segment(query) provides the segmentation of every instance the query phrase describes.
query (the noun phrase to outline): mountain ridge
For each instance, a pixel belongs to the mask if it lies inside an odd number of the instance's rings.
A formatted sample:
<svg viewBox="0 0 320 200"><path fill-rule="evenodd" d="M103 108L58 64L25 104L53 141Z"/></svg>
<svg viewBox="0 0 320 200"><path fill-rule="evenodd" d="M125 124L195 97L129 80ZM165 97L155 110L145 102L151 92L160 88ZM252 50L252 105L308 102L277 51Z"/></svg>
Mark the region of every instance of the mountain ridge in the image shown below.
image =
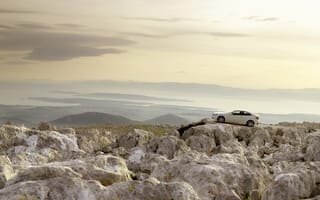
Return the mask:
<svg viewBox="0 0 320 200"><path fill-rule="evenodd" d="M126 117L124 117L120 115L115 115L107 113L97 112L84 112L84 113L68 115L65 116L54 120L49 122L55 125L62 126L79 126L92 125L107 124L118 125L139 124L162 125L166 124L167 125L178 125L185 124L189 123L189 121L177 115L171 114L162 115L148 120L142 121L133 120Z"/></svg>
<svg viewBox="0 0 320 200"><path fill-rule="evenodd" d="M173 125L182 124L186 124L190 123L189 121L184 118L181 117L177 115L171 114L165 114L167 115L162 115L151 119L149 120L144 121L145 123L150 124L164 124Z"/></svg>

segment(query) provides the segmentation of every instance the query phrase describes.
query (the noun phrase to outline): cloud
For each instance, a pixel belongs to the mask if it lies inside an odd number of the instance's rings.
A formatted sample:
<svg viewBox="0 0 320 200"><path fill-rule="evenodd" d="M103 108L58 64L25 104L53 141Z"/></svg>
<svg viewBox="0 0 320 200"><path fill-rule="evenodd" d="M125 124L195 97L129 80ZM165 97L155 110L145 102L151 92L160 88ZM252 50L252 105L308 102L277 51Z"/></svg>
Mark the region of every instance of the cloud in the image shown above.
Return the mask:
<svg viewBox="0 0 320 200"><path fill-rule="evenodd" d="M22 28L18 25L16 29L2 30L0 28L0 51L24 51L28 52L22 57L25 59L42 61L67 60L80 57L93 56L98 56L106 54L118 54L126 51L114 47L125 46L135 43L131 40L125 39L117 37L97 36L98 35L72 33L43 31L42 29L29 29ZM35 26L31 25L30 28Z"/></svg>
<svg viewBox="0 0 320 200"><path fill-rule="evenodd" d="M117 54L125 52L122 50L111 48L94 48L90 47L72 46L57 46L55 47L46 47L36 48L32 50L33 51L23 58L28 60L49 61L57 61L69 60L73 58L80 57L100 56L106 54Z"/></svg>
<svg viewBox="0 0 320 200"><path fill-rule="evenodd" d="M8 61L2 62L2 64L13 65L25 65L34 64L32 62L22 61L24 60L20 60L16 61Z"/></svg>
<svg viewBox="0 0 320 200"><path fill-rule="evenodd" d="M279 19L275 17L268 17L270 18L265 18L259 20L261 21L278 21Z"/></svg>
<svg viewBox="0 0 320 200"><path fill-rule="evenodd" d="M157 39L166 38L170 37L172 35L166 34L168 35L163 34L165 35L153 34L146 33L132 32L121 32L118 34L122 34L124 35L136 37L151 38Z"/></svg>
<svg viewBox="0 0 320 200"><path fill-rule="evenodd" d="M247 37L251 35L241 33L227 32L207 32L207 34L212 36L219 37Z"/></svg>
<svg viewBox="0 0 320 200"><path fill-rule="evenodd" d="M247 17L244 19L251 20L259 22L267 22L278 21L279 19L280 18L272 17L264 17L254 16L251 16Z"/></svg>
<svg viewBox="0 0 320 200"><path fill-rule="evenodd" d="M30 29L49 29L52 27L44 25L35 23L24 23L22 24L17 24L18 28L19 27Z"/></svg>
<svg viewBox="0 0 320 200"><path fill-rule="evenodd" d="M198 21L197 19L189 18L160 18L144 17L121 17L122 19L131 20L145 21L160 22L173 22L190 21Z"/></svg>
<svg viewBox="0 0 320 200"><path fill-rule="evenodd" d="M80 28L87 27L85 25L75 24L69 23L65 23L63 24L56 24L56 26L67 28Z"/></svg>
<svg viewBox="0 0 320 200"><path fill-rule="evenodd" d="M13 27L6 25L0 25L0 29L11 29Z"/></svg>
<svg viewBox="0 0 320 200"><path fill-rule="evenodd" d="M224 38L231 37L247 37L251 36L248 34L233 32L210 32L192 31L177 31L175 32L163 34L151 34L147 33L131 32L122 32L119 34L123 34L128 36L139 37L150 38L159 39L163 39L167 38L172 37L183 35L207 35L215 37L226 37Z"/></svg>
<svg viewBox="0 0 320 200"><path fill-rule="evenodd" d="M27 10L22 10L8 9L0 9L0 14L35 14L40 12Z"/></svg>

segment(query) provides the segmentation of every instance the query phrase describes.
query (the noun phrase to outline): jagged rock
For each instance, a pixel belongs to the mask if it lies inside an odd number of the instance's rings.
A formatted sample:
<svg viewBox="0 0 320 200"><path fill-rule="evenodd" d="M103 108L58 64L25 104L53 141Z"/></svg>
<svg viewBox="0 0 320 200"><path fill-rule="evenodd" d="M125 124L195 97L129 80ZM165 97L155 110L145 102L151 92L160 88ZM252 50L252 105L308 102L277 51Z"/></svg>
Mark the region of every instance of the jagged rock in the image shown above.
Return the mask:
<svg viewBox="0 0 320 200"><path fill-rule="evenodd" d="M123 147L119 147L117 148L112 149L112 155L118 156L126 159L126 157L127 159L129 155L129 151L131 151Z"/></svg>
<svg viewBox="0 0 320 200"><path fill-rule="evenodd" d="M245 146L238 141L236 140L232 140L225 142L218 146L219 147L215 149L214 153L222 153L235 154L239 154L244 155L246 152Z"/></svg>
<svg viewBox="0 0 320 200"><path fill-rule="evenodd" d="M77 133L77 137L79 146L79 148L88 153L93 153L99 151L105 152L109 152L113 150L111 146L115 143L115 139L111 136L111 133L107 131L105 132L101 132L96 129L90 129L87 131L81 131Z"/></svg>
<svg viewBox="0 0 320 200"><path fill-rule="evenodd" d="M217 146L230 140L234 139L234 133L231 125L211 124L206 124L208 125L204 125L192 127L185 131L181 137L181 138L185 140L192 136L197 136L204 135L210 138L212 144L214 142Z"/></svg>
<svg viewBox="0 0 320 200"><path fill-rule="evenodd" d="M113 184L113 183L127 181L131 180L131 173L128 169L125 161L121 158L109 155L100 155L102 156L91 157L86 159L85 162L88 166L86 175L85 173L83 174L84 178L101 181L100 182L105 186ZM76 167L78 166L73 166Z"/></svg>
<svg viewBox="0 0 320 200"><path fill-rule="evenodd" d="M250 139L255 132L256 131L256 127L252 128L251 128L244 126L234 126L233 128L234 132L234 136L238 139L239 142L244 142L244 144L248 145L250 141Z"/></svg>
<svg viewBox="0 0 320 200"><path fill-rule="evenodd" d="M65 176L67 177L58 177L42 180L20 182L6 187L0 191L0 200L54 200L64 200L80 199L78 200L87 199L96 199L96 192L101 190L104 188L98 182L92 181L85 181L79 178L75 177Z"/></svg>
<svg viewBox="0 0 320 200"><path fill-rule="evenodd" d="M320 190L319 184L320 182L320 162L316 162L312 163L293 163L286 168L278 174L276 174L274 180L272 184L268 186L263 195L263 200L284 200L282 199L291 200L296 200L309 198L319 194Z"/></svg>
<svg viewBox="0 0 320 200"><path fill-rule="evenodd" d="M24 136L24 131L27 130L27 129L23 127L18 127L9 125L5 125L0 128L0 146L1 152L5 151L9 148L15 145L15 143L18 143L22 141L22 139L19 142L19 138L21 138Z"/></svg>
<svg viewBox="0 0 320 200"><path fill-rule="evenodd" d="M135 200L147 200L151 199L156 200L169 200L173 199L178 200L201 200L190 185L184 182L166 183L162 183L153 178L142 182L140 181L133 181L117 183L107 187L104 187L95 181L88 181L73 177L59 177L40 181L33 181L21 182L7 187L0 191L0 200L12 200L23 199L27 200L31 199L48 200L71 200L75 199L84 200L90 199L91 200L103 200L107 199L114 200L126 199Z"/></svg>
<svg viewBox="0 0 320 200"><path fill-rule="evenodd" d="M134 129L134 130L130 132L127 134L120 136L120 138L118 140L118 145L127 149L130 149L134 147L148 143L153 136L154 135L150 132L138 129Z"/></svg>
<svg viewBox="0 0 320 200"><path fill-rule="evenodd" d="M197 136L191 136L187 138L186 143L191 149L199 152L203 152L208 154L212 153L215 149L216 145L214 138L212 138L206 135L201 135Z"/></svg>
<svg viewBox="0 0 320 200"><path fill-rule="evenodd" d="M71 134L72 135L76 135L76 133L74 129L72 128L61 128L63 129L59 129L59 132L62 134L67 134L65 135Z"/></svg>
<svg viewBox="0 0 320 200"><path fill-rule="evenodd" d="M56 131L57 129L56 127L48 122L41 122L38 127L39 130L42 131Z"/></svg>
<svg viewBox="0 0 320 200"><path fill-rule="evenodd" d="M124 160L120 158L108 155L108 156L100 155L102 156L91 157L84 160L73 160L62 162L56 162L40 166L34 166L23 169L10 181L10 184L21 182L39 180L43 180L58 177L76 177L85 179L90 180L98 180L101 184L105 185L110 185L117 182L127 181L131 180L131 172L128 170Z"/></svg>
<svg viewBox="0 0 320 200"><path fill-rule="evenodd" d="M83 179L92 180L98 180L101 184L106 186L118 182L127 181L131 180L131 173L128 169L124 160L120 158L114 156L108 155L100 155L98 156L86 158L82 160L73 160L62 162L58 162L52 163L48 166L62 166L70 168L76 172L80 174Z"/></svg>
<svg viewBox="0 0 320 200"><path fill-rule="evenodd" d="M320 200L320 195L319 195L317 196L316 196L312 198L304 199L305 200Z"/></svg>
<svg viewBox="0 0 320 200"><path fill-rule="evenodd" d="M157 137L152 139L147 145L147 151L166 156L169 159L171 159L176 155L180 154L184 152L190 151L190 148L186 145L184 141L177 138L178 137L170 136L160 136L162 137Z"/></svg>
<svg viewBox="0 0 320 200"><path fill-rule="evenodd" d="M283 144L279 146L281 147L276 148L272 154L265 156L264 161L271 166L279 162L286 161L291 162L302 161L304 160L304 156L302 152L302 150L300 146L294 146L287 144Z"/></svg>
<svg viewBox="0 0 320 200"><path fill-rule="evenodd" d="M314 132L316 133L311 133L307 136L305 138L305 144L304 148L306 149L305 160L310 161L320 161L320 132Z"/></svg>
<svg viewBox="0 0 320 200"><path fill-rule="evenodd" d="M0 199L94 199L108 199L112 200L123 199L173 199L177 200L184 199L254 200L284 199L293 200L307 199L314 200L318 199L320 194L320 138L320 133L312 130L307 125L269 126L264 125L251 128L242 126L214 123L210 125L203 121L182 127L180 134L173 132L164 136L155 136L151 133L143 130L135 129L127 134L115 135L107 131L91 129L61 129L57 131L46 130L42 131L8 125L0 126L0 195Z"/></svg>
<svg viewBox="0 0 320 200"><path fill-rule="evenodd" d="M79 149L76 136L71 134L62 134L58 132L54 131L41 131L33 130L21 127L3 126L0 130L0 134L2 145L2 153L6 153L14 165L23 165L38 164L42 164L56 160L61 160L71 158L80 157L85 153Z"/></svg>
<svg viewBox="0 0 320 200"><path fill-rule="evenodd" d="M141 181L137 181L118 183L111 186L98 195L97 199L101 199L104 197L108 197L108 199L116 199L145 200L188 200L201 200L191 186L187 183L183 182L179 182L163 183L153 178L154 179L148 179L142 182Z"/></svg>
<svg viewBox="0 0 320 200"><path fill-rule="evenodd" d="M277 145L284 144L288 144L294 146L298 146L302 144L303 138L307 135L308 131L306 128L300 127L272 127L272 128L269 132L269 133L274 141L275 144Z"/></svg>
<svg viewBox="0 0 320 200"><path fill-rule="evenodd" d="M128 156L127 163L128 168L132 171L136 173L140 173L137 175L140 176L141 172L140 165L142 161L146 155L146 147L142 146L138 147L136 147L131 149L130 155Z"/></svg>
<svg viewBox="0 0 320 200"><path fill-rule="evenodd" d="M214 198L219 199L242 199L250 195L251 191L255 190L259 191L263 191L265 182L267 180L260 180L261 176L258 176L259 173L266 173L268 170L251 169L246 158L238 154L217 154L211 157L207 157L206 155L195 152L190 152L182 155L171 160L161 159L161 157L148 159L149 158L145 158L146 164L142 165L142 168L148 166L151 172L150 176L158 178L161 181L167 182L184 181L188 182L193 187L200 197L200 198L205 200Z"/></svg>
<svg viewBox="0 0 320 200"><path fill-rule="evenodd" d="M8 182L7 185L10 185L21 182L32 181L43 180L50 179L58 177L76 177L81 178L81 174L79 174L72 170L71 168L63 166L54 166L44 165L42 166L34 166L26 168L18 172L17 175Z"/></svg>
<svg viewBox="0 0 320 200"><path fill-rule="evenodd" d="M0 189L4 187L7 181L12 178L15 174L14 169L13 170L12 165L10 159L6 156L0 156Z"/></svg>
<svg viewBox="0 0 320 200"><path fill-rule="evenodd" d="M163 163L168 162L170 161L165 157L157 154L148 153L144 155L140 161L139 165L137 165L136 169L139 169L134 171L135 172L141 172L146 174L151 175L152 172L158 167L159 163Z"/></svg>
<svg viewBox="0 0 320 200"><path fill-rule="evenodd" d="M248 146L251 148L259 148L265 146L267 144L273 144L273 142L268 131L265 129L258 129L255 133L251 135L250 140Z"/></svg>
<svg viewBox="0 0 320 200"><path fill-rule="evenodd" d="M11 120L7 120L5 123L5 125L14 125L14 124Z"/></svg>
<svg viewBox="0 0 320 200"><path fill-rule="evenodd" d="M44 149L37 152L21 152L15 155L10 155L10 158L13 164L18 168L23 168L30 165L39 165L54 161L55 160L57 159L58 152L54 150L50 149Z"/></svg>

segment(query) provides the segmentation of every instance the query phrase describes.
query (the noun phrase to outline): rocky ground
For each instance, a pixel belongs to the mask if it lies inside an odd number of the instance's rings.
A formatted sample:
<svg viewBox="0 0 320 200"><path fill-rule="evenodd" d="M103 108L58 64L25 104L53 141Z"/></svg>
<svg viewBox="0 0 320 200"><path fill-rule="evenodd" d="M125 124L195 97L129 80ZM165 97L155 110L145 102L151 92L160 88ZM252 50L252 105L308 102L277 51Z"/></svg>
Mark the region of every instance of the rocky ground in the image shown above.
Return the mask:
<svg viewBox="0 0 320 200"><path fill-rule="evenodd" d="M0 199L27 200L48 199L57 200L61 199L124 200L257 200L298 200L302 199L315 200L320 200L320 132L313 128L303 125L286 125L262 126L253 128L224 124L200 124L197 126L189 127L180 132L172 131L164 135L156 135L151 132L139 129L133 129L122 134L93 129L84 129L76 132L72 129L48 130L44 127L38 130L6 125L0 127Z"/></svg>

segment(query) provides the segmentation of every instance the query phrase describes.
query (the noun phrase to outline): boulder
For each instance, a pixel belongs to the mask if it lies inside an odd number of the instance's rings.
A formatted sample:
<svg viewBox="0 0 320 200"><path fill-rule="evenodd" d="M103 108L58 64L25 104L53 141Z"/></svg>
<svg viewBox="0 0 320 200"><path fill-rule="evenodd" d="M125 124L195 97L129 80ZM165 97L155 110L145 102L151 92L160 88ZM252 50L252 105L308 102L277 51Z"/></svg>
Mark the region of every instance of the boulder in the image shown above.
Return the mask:
<svg viewBox="0 0 320 200"><path fill-rule="evenodd" d="M303 161L304 159L304 155L300 146L294 146L287 144L281 144L280 147L276 148L273 149L273 153L270 154L265 156L263 159L267 164L271 166L279 162L281 162L285 161L290 162Z"/></svg>
<svg viewBox="0 0 320 200"><path fill-rule="evenodd" d="M144 181L136 181L126 182L114 184L105 190L97 196L97 199L104 199L108 197L107 199L114 199L118 200L122 199L139 200L173 200L171 199L178 200L201 200L197 194L189 184L185 182L178 182L164 183L157 180L157 179L152 178Z"/></svg>
<svg viewBox="0 0 320 200"><path fill-rule="evenodd" d="M150 179L143 181L132 181L117 183L107 187L102 186L99 182L84 180L74 177L59 177L43 180L22 182L12 185L0 190L0 200L14 200L21 199L28 200L32 199L43 200L71 200L75 199L82 200L103 200L107 199L114 200L126 199L135 200L147 200L151 199L156 200L161 200L165 199L169 200L173 199L182 200L201 200L190 185L184 182L166 183L162 183L155 179Z"/></svg>
<svg viewBox="0 0 320 200"><path fill-rule="evenodd" d="M320 192L320 186L319 188L320 178L320 162L315 162L313 163L292 163L284 169L279 173L275 175L273 182L267 187L263 194L263 200L284 200L282 199L291 200L295 200L311 198Z"/></svg>
<svg viewBox="0 0 320 200"><path fill-rule="evenodd" d="M150 152L165 156L166 157L169 159L171 159L175 156L185 152L190 151L190 149L183 140L181 140L174 136L159 136L161 137L156 137L150 140L150 142L146 145L147 147L147 151Z"/></svg>
<svg viewBox="0 0 320 200"><path fill-rule="evenodd" d="M2 189L6 184L8 180L12 178L15 174L14 169L13 170L12 165L10 159L6 156L0 156L0 189Z"/></svg>
<svg viewBox="0 0 320 200"><path fill-rule="evenodd" d="M150 141L153 136L153 133L146 131L138 129L135 129L124 135L121 135L118 140L118 145L127 149L130 149L137 146L146 144Z"/></svg>
<svg viewBox="0 0 320 200"><path fill-rule="evenodd" d="M112 146L115 142L115 138L110 134L112 133L107 131L103 132L96 129L88 129L90 130L79 131L76 136L78 141L79 147L79 148L87 153L92 153L100 151L103 152L111 152L112 150Z"/></svg>
<svg viewBox="0 0 320 200"><path fill-rule="evenodd" d="M304 147L306 152L305 153L305 160L308 161L320 161L320 132L313 132L315 133L311 133L304 138Z"/></svg>
<svg viewBox="0 0 320 200"><path fill-rule="evenodd" d="M235 139L233 134L234 134L233 130L231 125L213 124L205 124L207 125L203 125L192 127L184 132L181 138L185 140L192 136L197 136L204 135L211 139L216 145L217 146L226 142L230 140Z"/></svg>
<svg viewBox="0 0 320 200"><path fill-rule="evenodd" d="M40 131L25 129L20 132L16 132L12 137L10 141L11 146L7 149L6 153L10 158L13 163L19 165L38 164L42 164L53 161L67 159L71 158L80 157L85 153L79 149L76 136L71 134L66 135L55 131Z"/></svg>
<svg viewBox="0 0 320 200"><path fill-rule="evenodd" d="M114 183L126 181L130 181L132 173L128 169L124 160L118 157L113 156L109 155L98 155L100 156L90 157L80 160L79 159L66 161L62 162L54 162L45 166L48 167L57 167L61 166L66 167L71 169L75 172L81 175L81 179L92 180L98 180L101 184L106 186Z"/></svg>
<svg viewBox="0 0 320 200"><path fill-rule="evenodd" d="M185 181L191 185L197 193L201 199L242 199L251 195L251 191L256 190L260 192L264 189L266 180L261 180L259 174L264 173L268 173L266 169L261 170L257 168L251 168L246 158L238 154L217 154L211 157L194 151L192 152L188 152L175 158L172 160L167 160L166 158L154 156L144 156L141 166L141 171L150 172L150 176L158 179L163 182L174 182Z"/></svg>
<svg viewBox="0 0 320 200"><path fill-rule="evenodd" d="M308 130L306 128L300 127L287 127L279 126L275 126L270 129L269 133L274 142L275 145L286 144L292 145L293 146L297 146L301 145L304 137L308 134Z"/></svg>
<svg viewBox="0 0 320 200"><path fill-rule="evenodd" d="M10 185L1 190L0 191L0 200L54 200L68 200L77 199L81 200L88 199L96 199L97 192L101 191L104 188L98 182L82 180L81 178L77 177L73 177L67 176L65 177L61 176L53 177L49 179L29 181L25 181Z"/></svg>
<svg viewBox="0 0 320 200"><path fill-rule="evenodd" d="M186 143L191 149L196 151L205 153L210 154L215 150L216 146L216 144L214 138L212 138L206 135L201 135L197 136L191 136L186 139Z"/></svg>
<svg viewBox="0 0 320 200"><path fill-rule="evenodd" d="M39 130L42 131L54 131L58 129L53 125L48 122L41 122L38 127Z"/></svg>
<svg viewBox="0 0 320 200"><path fill-rule="evenodd" d="M46 130L42 131L9 125L0 126L0 199L91 199L95 200L110 199L114 200L121 199L161 199L244 200L266 200L273 199L300 200L304 199L317 200L320 194L320 133L302 124L278 125L264 125L251 128L242 126L214 123L210 125L204 121L180 128L178 132L173 132L164 136L155 136L150 132L138 129L134 129L127 134L115 135L102 129L77 129L77 133L72 129L62 129L58 131Z"/></svg>

